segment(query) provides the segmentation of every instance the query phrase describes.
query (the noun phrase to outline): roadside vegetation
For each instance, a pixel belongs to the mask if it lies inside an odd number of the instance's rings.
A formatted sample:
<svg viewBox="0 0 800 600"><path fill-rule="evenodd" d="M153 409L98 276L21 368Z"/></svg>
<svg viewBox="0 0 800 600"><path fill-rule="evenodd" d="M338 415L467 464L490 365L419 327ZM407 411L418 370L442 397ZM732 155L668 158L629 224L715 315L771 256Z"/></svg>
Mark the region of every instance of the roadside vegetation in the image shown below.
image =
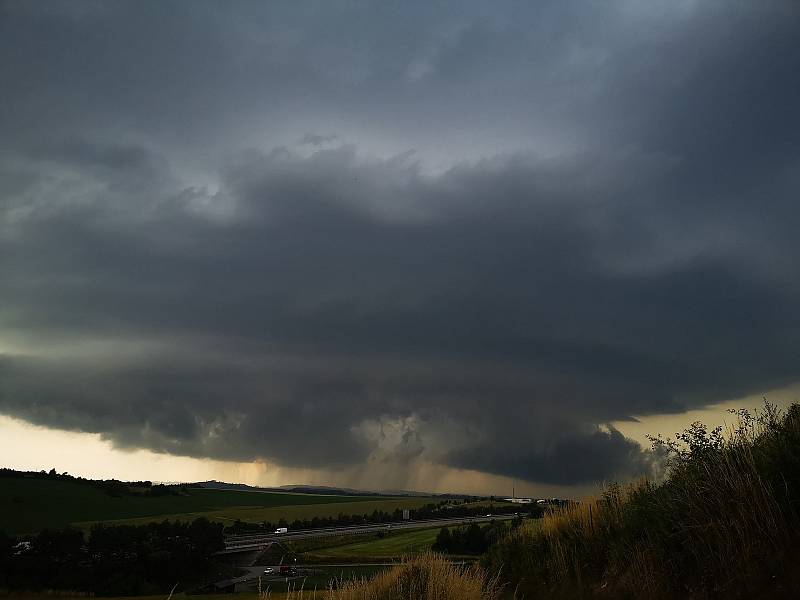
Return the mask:
<svg viewBox="0 0 800 600"><path fill-rule="evenodd" d="M466 566L457 565L439 555L429 553L409 558L397 567L381 572L371 579L362 581L349 581L339 584L333 583L321 596L326 600L499 600L503 587L497 577L488 577L485 571L476 565ZM287 594L287 600L304 600L305 596L303 591Z"/></svg>
<svg viewBox="0 0 800 600"><path fill-rule="evenodd" d="M800 406L794 404L785 415L769 404L755 416L746 411L735 412L738 422L728 433L696 423L674 439L652 438L654 449L667 460L667 477L661 482L641 481L626 486L610 485L597 498L554 510L538 522L527 522L491 548L484 564L490 573L500 572L528 598L540 597L555 598L595 597L643 599L660 598L757 598L796 597L800 582L795 565L800 552Z"/></svg>
<svg viewBox="0 0 800 600"><path fill-rule="evenodd" d="M476 523L472 523L466 526L456 527L446 527L441 529L431 547L433 551L453 555L483 555L495 543L506 535L510 529L515 529L523 523L523 519L520 517L510 522L500 521L493 521L486 525L480 525Z"/></svg>

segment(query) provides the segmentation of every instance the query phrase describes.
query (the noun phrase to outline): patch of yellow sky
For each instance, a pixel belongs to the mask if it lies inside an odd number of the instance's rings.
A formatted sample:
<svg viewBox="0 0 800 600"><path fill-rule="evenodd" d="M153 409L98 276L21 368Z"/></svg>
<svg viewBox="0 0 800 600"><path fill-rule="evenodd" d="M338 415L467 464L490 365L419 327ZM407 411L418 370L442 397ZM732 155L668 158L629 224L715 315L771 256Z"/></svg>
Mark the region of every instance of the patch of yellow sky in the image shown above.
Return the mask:
<svg viewBox="0 0 800 600"><path fill-rule="evenodd" d="M434 492L460 492L510 495L514 483L518 496L550 497L555 496L582 496L596 489L596 485L567 488L519 481L469 470L453 469L428 462L418 462L400 474L380 464L334 472L310 469L289 469L263 462L234 462L159 454L148 450L118 448L98 434L61 431L37 426L0 414L0 466L24 470L55 470L85 477L178 482L217 480L266 486L277 486L287 484L338 485L369 489L410 489ZM724 402L702 409L671 415L654 415L639 417L634 421L624 421L611 423L625 435L647 446L646 434L672 435L697 419L711 426L732 424L736 419L725 411L730 408L756 409L763 406L763 395L755 395ZM785 408L800 397L800 384L765 393L771 403Z"/></svg>
<svg viewBox="0 0 800 600"><path fill-rule="evenodd" d="M766 400L784 410L794 402L800 401L800 383L758 394L737 398L722 402L700 409L674 414L653 415L637 417L635 421L623 421L610 423L625 435L649 448L648 434L655 435L660 434L671 437L695 421L702 421L710 428L722 425L726 431L737 422L735 415L730 414L728 410L747 409L752 412L762 410Z"/></svg>

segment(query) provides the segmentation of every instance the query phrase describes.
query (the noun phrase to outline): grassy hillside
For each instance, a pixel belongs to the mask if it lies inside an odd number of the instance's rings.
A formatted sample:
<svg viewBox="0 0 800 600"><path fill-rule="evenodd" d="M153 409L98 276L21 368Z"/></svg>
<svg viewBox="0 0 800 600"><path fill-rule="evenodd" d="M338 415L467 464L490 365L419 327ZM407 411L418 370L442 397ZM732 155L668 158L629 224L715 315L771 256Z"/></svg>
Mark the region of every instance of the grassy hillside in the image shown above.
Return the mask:
<svg viewBox="0 0 800 600"><path fill-rule="evenodd" d="M304 519L335 517L340 514L351 515L371 514L375 510L392 512L397 508L418 508L436 500L428 497L385 498L376 499L372 497L293 495L312 500L306 504L297 503L274 506L233 506L222 509L197 512L189 512L152 515L145 517L121 519L108 522L112 524L142 524L153 520L174 519L189 521L202 517L229 525L237 520L247 523L277 522L281 517L290 522L296 519ZM327 501L315 504L312 499L328 499L337 498L335 502ZM89 526L93 521L75 523L79 526Z"/></svg>
<svg viewBox="0 0 800 600"><path fill-rule="evenodd" d="M528 597L570 598L585 597L646 599L657 598L795 598L800 584L795 564L800 552L800 406L793 405L785 415L769 406L756 418L744 411L738 412L739 424L726 436L719 429L710 431L697 422L674 440L655 440L655 449L668 459L668 477L661 483L643 481L625 487L610 485L599 497L546 515L540 522L524 525L492 548L486 565L492 573L500 571Z"/></svg>
<svg viewBox="0 0 800 600"><path fill-rule="evenodd" d="M303 508L302 514L320 516L342 512L346 514L370 512L379 506L394 508L402 499L385 498L235 491L188 488L185 494L161 496L128 496L114 497L95 487L70 481L28 478L0 478L0 530L15 534L33 532L44 528L62 527L69 524L130 519L146 520L182 517L208 516L220 520L240 518L256 521L284 518L291 520L298 514L292 509ZM415 507L425 502L412 503Z"/></svg>
<svg viewBox="0 0 800 600"><path fill-rule="evenodd" d="M357 558L366 560L374 558L392 558L406 555L419 554L429 551L437 536L439 528L426 529L392 533L382 538L375 538L327 548L314 550L312 553L316 559L328 559L332 562L345 559Z"/></svg>

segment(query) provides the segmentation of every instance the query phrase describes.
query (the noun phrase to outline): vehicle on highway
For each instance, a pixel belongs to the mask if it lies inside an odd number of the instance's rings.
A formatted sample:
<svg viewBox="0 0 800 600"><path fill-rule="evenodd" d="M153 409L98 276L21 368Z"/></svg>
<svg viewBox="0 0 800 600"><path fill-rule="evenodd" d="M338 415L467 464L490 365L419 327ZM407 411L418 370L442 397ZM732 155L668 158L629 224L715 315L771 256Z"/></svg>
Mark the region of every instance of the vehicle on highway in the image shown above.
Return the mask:
<svg viewBox="0 0 800 600"><path fill-rule="evenodd" d="M275 530L275 534L283 534L288 532L288 528L286 527L280 527Z"/></svg>
<svg viewBox="0 0 800 600"><path fill-rule="evenodd" d="M32 543L29 541L23 541L18 543L12 547L14 557L15 556L19 556L25 553L30 551L32 548Z"/></svg>
<svg viewBox="0 0 800 600"><path fill-rule="evenodd" d="M272 575L276 573L276 571L274 567L267 567L266 569L265 567L263 574L266 575Z"/></svg>

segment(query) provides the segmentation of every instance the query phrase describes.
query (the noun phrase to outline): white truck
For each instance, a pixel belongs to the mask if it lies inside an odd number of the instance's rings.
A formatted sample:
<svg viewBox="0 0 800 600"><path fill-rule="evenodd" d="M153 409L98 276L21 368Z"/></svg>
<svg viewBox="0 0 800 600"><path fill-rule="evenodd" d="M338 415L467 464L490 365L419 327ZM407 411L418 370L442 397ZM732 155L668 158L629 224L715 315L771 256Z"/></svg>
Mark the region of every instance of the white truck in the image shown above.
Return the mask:
<svg viewBox="0 0 800 600"><path fill-rule="evenodd" d="M283 534L288 532L288 528L286 527L280 527L275 530L275 534Z"/></svg>

